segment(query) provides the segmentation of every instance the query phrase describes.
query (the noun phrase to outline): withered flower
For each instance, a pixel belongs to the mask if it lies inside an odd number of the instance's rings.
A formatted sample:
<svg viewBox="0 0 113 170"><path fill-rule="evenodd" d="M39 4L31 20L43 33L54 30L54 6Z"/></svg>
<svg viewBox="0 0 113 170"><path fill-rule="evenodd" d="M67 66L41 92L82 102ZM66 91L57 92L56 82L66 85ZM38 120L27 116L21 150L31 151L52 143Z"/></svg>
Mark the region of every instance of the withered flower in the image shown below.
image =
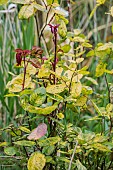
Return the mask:
<svg viewBox="0 0 113 170"><path fill-rule="evenodd" d="M29 50L16 49L15 51L16 53L16 59L17 65L18 67L20 65L21 67L22 57L26 57L28 54L29 56L31 51Z"/></svg>
<svg viewBox="0 0 113 170"><path fill-rule="evenodd" d="M50 26L51 30L51 31L54 35L57 34L58 29L59 25L58 23L57 25L47 24Z"/></svg>

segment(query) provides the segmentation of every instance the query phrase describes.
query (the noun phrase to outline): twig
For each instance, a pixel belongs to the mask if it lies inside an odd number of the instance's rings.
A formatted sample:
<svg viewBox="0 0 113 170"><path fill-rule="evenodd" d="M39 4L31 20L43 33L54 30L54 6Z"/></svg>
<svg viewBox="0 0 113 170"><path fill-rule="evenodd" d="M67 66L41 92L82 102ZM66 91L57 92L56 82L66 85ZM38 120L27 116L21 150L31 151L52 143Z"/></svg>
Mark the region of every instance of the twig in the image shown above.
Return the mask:
<svg viewBox="0 0 113 170"><path fill-rule="evenodd" d="M72 163L76 150L78 143L78 141L76 141L76 143L72 156L70 161L68 170L71 170Z"/></svg>

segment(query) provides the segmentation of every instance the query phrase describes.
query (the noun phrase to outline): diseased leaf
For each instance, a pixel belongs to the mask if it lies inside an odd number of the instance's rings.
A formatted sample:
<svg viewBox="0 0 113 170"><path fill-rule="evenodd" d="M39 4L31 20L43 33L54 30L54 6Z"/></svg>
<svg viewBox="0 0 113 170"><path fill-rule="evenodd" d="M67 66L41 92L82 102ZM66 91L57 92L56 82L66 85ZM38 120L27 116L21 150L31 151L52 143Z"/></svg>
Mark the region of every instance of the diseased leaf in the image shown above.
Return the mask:
<svg viewBox="0 0 113 170"><path fill-rule="evenodd" d="M28 161L28 165L27 163L28 170L42 170L44 167L46 162L45 155L42 154L37 152L34 152L30 157Z"/></svg>
<svg viewBox="0 0 113 170"><path fill-rule="evenodd" d="M44 123L40 123L42 124L39 124L37 128L35 128L27 138L30 140L36 140L44 136L47 132L47 125Z"/></svg>

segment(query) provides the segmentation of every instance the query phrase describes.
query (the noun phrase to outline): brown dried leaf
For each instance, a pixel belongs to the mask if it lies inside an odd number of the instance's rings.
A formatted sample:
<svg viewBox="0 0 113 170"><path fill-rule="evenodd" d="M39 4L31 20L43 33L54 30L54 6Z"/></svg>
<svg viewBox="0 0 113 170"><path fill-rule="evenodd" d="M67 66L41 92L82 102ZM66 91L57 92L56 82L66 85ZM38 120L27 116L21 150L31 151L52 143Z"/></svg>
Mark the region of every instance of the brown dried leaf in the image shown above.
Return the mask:
<svg viewBox="0 0 113 170"><path fill-rule="evenodd" d="M27 138L30 140L36 140L44 136L47 132L47 125L44 123L40 123L42 124L39 124L37 128L35 128Z"/></svg>

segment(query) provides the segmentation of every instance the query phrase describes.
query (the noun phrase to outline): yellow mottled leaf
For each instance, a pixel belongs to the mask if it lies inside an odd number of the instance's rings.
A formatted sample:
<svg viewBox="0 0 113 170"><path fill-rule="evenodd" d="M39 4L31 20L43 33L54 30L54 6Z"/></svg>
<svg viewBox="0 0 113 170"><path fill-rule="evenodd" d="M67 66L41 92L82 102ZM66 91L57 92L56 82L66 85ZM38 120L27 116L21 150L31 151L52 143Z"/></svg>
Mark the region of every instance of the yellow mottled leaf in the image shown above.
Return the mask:
<svg viewBox="0 0 113 170"><path fill-rule="evenodd" d="M0 0L0 5L5 5L8 1L9 0Z"/></svg>
<svg viewBox="0 0 113 170"><path fill-rule="evenodd" d="M35 12L34 7L33 5L35 4L33 3L29 5L26 5L22 6L19 12L19 19L27 19L31 17L34 13Z"/></svg>
<svg viewBox="0 0 113 170"><path fill-rule="evenodd" d="M60 113L58 113L56 114L57 118L62 119L64 118L64 114Z"/></svg>
<svg viewBox="0 0 113 170"><path fill-rule="evenodd" d="M106 0L96 0L97 4L101 5L104 4Z"/></svg>
<svg viewBox="0 0 113 170"><path fill-rule="evenodd" d="M46 162L45 155L42 154L37 152L34 152L30 157L28 161L28 165L27 163L28 170L43 170L44 167Z"/></svg>
<svg viewBox="0 0 113 170"><path fill-rule="evenodd" d="M103 75L106 69L107 64L105 62L105 64L101 62L97 65L96 70L96 77L99 77Z"/></svg>
<svg viewBox="0 0 113 170"><path fill-rule="evenodd" d="M52 85L47 86L46 91L47 92L53 94L55 94L63 92L65 89L66 85L63 83L64 84Z"/></svg>
<svg viewBox="0 0 113 170"><path fill-rule="evenodd" d="M81 82L76 82L78 83L72 82L71 89L71 95L74 97L76 97L80 95L82 90L82 86Z"/></svg>

